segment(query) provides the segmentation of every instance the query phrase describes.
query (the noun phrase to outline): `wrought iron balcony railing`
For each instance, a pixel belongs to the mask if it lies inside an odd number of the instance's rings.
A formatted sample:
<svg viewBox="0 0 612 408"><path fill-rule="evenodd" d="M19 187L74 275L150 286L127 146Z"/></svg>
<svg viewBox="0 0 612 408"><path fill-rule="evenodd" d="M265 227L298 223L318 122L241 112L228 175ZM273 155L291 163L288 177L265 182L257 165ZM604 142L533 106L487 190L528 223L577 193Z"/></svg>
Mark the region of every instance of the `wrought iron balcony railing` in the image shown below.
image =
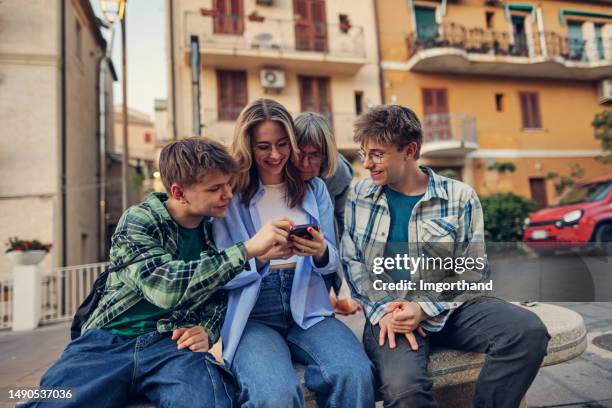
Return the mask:
<svg viewBox="0 0 612 408"><path fill-rule="evenodd" d="M468 28L453 22L448 22L431 27L426 30L417 30L406 37L409 58L422 50L449 47L463 50L469 53L494 55L500 56L535 57L557 57L567 61L583 62L606 61L612 63L612 38L605 38L581 39L565 37L555 32L547 31L535 31L531 34L512 35L507 32L502 32L477 28Z"/></svg>

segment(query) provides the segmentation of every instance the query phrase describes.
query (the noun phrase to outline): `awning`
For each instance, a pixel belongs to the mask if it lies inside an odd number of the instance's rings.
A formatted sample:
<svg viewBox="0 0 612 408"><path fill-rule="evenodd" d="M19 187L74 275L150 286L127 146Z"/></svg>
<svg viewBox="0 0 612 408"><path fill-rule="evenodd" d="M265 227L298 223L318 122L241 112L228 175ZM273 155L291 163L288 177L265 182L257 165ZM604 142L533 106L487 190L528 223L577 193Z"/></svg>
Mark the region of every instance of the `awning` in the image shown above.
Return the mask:
<svg viewBox="0 0 612 408"><path fill-rule="evenodd" d="M561 9L559 14L561 26L565 24L565 16L578 16L582 17L601 18L612 19L612 14L608 13L595 12L579 10L565 9Z"/></svg>
<svg viewBox="0 0 612 408"><path fill-rule="evenodd" d="M532 4L512 3L508 3L504 5L505 11L505 16L507 20L510 20L511 12L512 11L521 11L528 12L533 14L535 10L534 6Z"/></svg>

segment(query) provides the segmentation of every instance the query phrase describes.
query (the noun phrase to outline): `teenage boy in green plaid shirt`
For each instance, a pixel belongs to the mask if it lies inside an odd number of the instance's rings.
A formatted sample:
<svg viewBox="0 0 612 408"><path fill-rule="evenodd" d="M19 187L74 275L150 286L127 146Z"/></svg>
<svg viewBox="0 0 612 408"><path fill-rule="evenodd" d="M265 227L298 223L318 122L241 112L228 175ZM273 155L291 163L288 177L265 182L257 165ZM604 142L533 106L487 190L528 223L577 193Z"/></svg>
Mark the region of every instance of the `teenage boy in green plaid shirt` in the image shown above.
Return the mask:
<svg viewBox="0 0 612 408"><path fill-rule="evenodd" d="M390 284L404 280L416 282L424 276L429 283L458 281L483 282L490 278L484 243L484 223L480 201L472 188L464 183L440 176L430 169L417 165L422 139L421 125L415 113L408 108L396 105L376 107L360 117L355 124L355 141L361 145L364 164L371 177L355 184L350 191L345 212L345 222L341 258L354 298L362 303L367 318L363 338L364 347L376 368L385 407L432 407L436 405L433 397L432 382L426 372L431 344L462 350L487 353L486 360L476 384L474 407L517 407L536 375L545 354L549 337L546 328L535 314L499 299L466 292L437 293L387 289L373 282L382 277ZM455 268L448 271L408 270L395 266L381 273L374 268L381 260L405 256L413 257L450 255L451 259L481 259L482 268Z"/></svg>
<svg viewBox="0 0 612 408"><path fill-rule="evenodd" d="M73 398L68 401L55 401L52 406L123 406L131 395L144 395L157 406L188 407L224 407L232 405L234 386L231 373L207 351L218 339L227 304L225 292L219 289L246 268L249 259L263 254L277 244L286 243L290 222L283 219L270 221L249 241L239 243L219 252L216 248L211 233L211 217L224 217L232 194L232 175L238 167L221 144L201 138L192 138L168 144L161 152L159 166L162 180L168 194L152 193L145 202L130 208L123 214L112 240L110 258L113 265L131 264L109 275L101 302L83 327L82 335L67 346L60 358L42 377L40 388L71 389ZM44 403L31 401L31 407Z"/></svg>

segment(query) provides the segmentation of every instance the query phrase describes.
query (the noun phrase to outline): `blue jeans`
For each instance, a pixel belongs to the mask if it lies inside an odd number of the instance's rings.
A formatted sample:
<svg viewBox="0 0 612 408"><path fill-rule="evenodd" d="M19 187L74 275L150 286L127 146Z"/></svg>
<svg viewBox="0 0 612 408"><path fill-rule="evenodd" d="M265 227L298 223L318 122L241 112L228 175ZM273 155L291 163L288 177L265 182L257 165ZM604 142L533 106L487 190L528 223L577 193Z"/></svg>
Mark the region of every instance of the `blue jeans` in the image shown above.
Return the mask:
<svg viewBox="0 0 612 408"><path fill-rule="evenodd" d="M373 367L359 342L349 328L333 317L328 317L306 330L295 324L290 311L290 297L294 270L277 270L263 279L258 300L251 313L236 352L232 365L232 370L240 388L239 403L244 407L288 408L305 406L300 382L292 366L292 359L306 366L304 377L306 386L316 393L319 407L349 407L354 408L374 406L374 382Z"/></svg>
<svg viewBox="0 0 612 408"><path fill-rule="evenodd" d="M234 394L234 385L231 373L216 362L213 356L208 353L195 353L186 349L178 350L176 342L171 340L171 334L154 332L130 339L115 335L106 330L92 329L86 331L81 337L69 343L58 361L48 369L41 380L40 389L49 388L72 389L73 400L56 403L31 401L23 406L74 407L115 407L125 405L130 397L138 395L145 396L158 407L231 407Z"/></svg>

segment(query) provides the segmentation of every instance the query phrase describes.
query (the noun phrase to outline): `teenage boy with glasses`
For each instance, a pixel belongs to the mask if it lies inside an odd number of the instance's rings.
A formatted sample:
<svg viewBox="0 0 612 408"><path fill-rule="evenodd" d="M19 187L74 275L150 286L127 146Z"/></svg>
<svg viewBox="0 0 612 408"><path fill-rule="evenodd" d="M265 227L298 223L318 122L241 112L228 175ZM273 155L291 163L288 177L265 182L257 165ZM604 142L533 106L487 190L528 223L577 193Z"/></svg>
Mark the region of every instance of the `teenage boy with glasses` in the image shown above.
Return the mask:
<svg viewBox="0 0 612 408"><path fill-rule="evenodd" d="M421 125L413 110L397 105L375 107L358 119L355 126L355 141L361 145L364 164L371 177L357 183L351 188L345 212L345 232L342 239L342 261L354 298L362 303L367 318L363 338L364 347L376 367L382 396L386 407L435 407L432 389L432 382L426 373L431 343L460 350L488 353L476 385L474 405L478 407L517 407L536 375L545 354L549 337L546 328L534 313L495 298L463 293L443 296L405 291L375 290L373 280L383 276L372 273L376 257L392 258L408 253L412 256L450 250L453 256L485 257L483 218L480 202L475 192L466 184L437 175L431 169L417 165L422 139ZM488 265L480 270L471 270L461 275L456 269L442 277L446 282L474 276L476 281L488 279ZM411 279L410 271L393 269L386 274L390 280Z"/></svg>

